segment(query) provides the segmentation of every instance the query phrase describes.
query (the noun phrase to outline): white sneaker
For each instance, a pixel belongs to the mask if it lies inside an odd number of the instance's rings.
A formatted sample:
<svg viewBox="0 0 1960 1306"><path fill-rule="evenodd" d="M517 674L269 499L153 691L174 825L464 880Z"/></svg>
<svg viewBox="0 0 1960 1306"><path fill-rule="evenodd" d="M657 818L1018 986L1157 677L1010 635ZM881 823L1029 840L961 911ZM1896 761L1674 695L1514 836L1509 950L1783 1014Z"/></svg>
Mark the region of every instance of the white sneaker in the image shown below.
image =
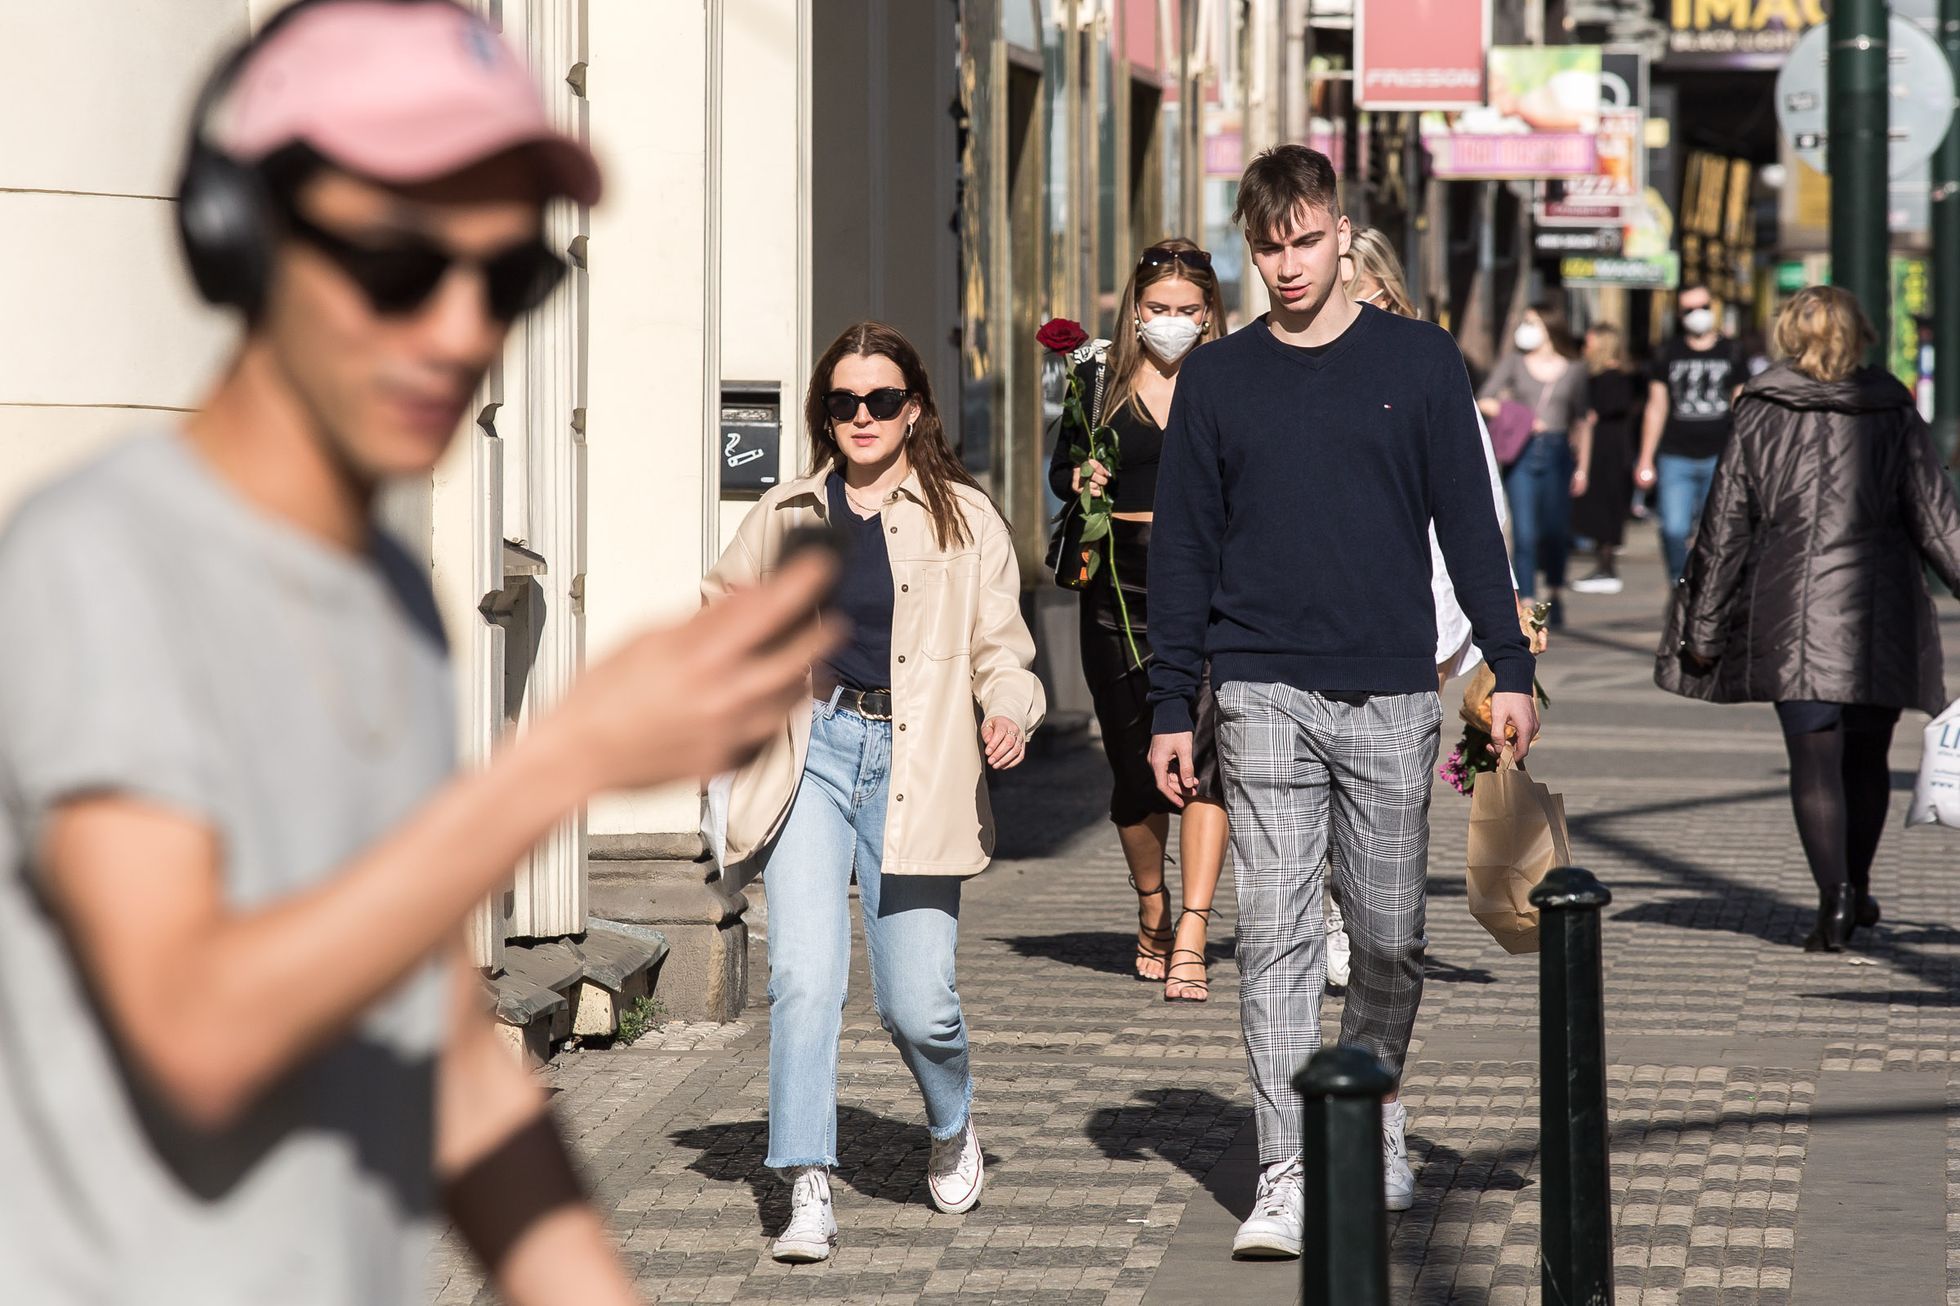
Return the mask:
<svg viewBox="0 0 1960 1306"><path fill-rule="evenodd" d="M1344 990L1351 977L1351 943L1344 929L1344 917L1339 905L1330 903L1326 929L1326 987L1330 990Z"/></svg>
<svg viewBox="0 0 1960 1306"><path fill-rule="evenodd" d="M971 1117L961 1133L945 1140L934 1140L928 1166L928 1188L932 1204L942 1212L956 1215L967 1212L978 1202L984 1183L984 1162Z"/></svg>
<svg viewBox="0 0 1960 1306"><path fill-rule="evenodd" d="M1383 1105L1383 1145L1385 1188L1385 1210L1393 1212L1407 1211L1413 1205L1415 1178L1408 1158L1405 1137L1406 1112L1400 1101Z"/></svg>
<svg viewBox="0 0 1960 1306"><path fill-rule="evenodd" d="M822 1166L805 1166L793 1168L792 1207L789 1223L773 1245L771 1254L776 1261L788 1263L812 1263L827 1260L836 1246L838 1230L833 1211L827 1168Z"/></svg>
<svg viewBox="0 0 1960 1306"><path fill-rule="evenodd" d="M1572 582L1570 588L1576 592L1587 594L1616 595L1624 591L1624 581L1617 576L1597 573Z"/></svg>
<svg viewBox="0 0 1960 1306"><path fill-rule="evenodd" d="M1304 1233L1304 1175L1302 1158L1297 1155L1289 1160L1267 1167L1259 1179L1252 1212L1239 1228L1233 1242L1232 1255L1239 1259L1274 1259L1298 1257L1301 1253Z"/></svg>

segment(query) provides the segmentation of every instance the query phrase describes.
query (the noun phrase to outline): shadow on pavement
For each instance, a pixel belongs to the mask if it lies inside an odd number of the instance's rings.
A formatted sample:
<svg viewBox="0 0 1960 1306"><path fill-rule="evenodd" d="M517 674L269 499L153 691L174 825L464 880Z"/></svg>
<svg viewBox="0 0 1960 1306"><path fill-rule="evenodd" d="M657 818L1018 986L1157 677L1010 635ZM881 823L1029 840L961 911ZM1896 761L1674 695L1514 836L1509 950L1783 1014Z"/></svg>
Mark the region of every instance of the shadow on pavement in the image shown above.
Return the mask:
<svg viewBox="0 0 1960 1306"><path fill-rule="evenodd" d="M1251 1116L1250 1106L1232 1102L1206 1090L1159 1088L1135 1092L1130 1106L1097 1108L1085 1121L1084 1133L1110 1160L1139 1161L1152 1155L1183 1170L1240 1220L1251 1211L1251 1184L1228 1184L1232 1191L1220 1191L1212 1186L1221 1178L1218 1163Z"/></svg>
<svg viewBox="0 0 1960 1306"><path fill-rule="evenodd" d="M1031 753L1022 765L1006 772L990 771L987 778L997 831L996 859L1029 860L1056 855L1084 831L1096 826L1108 827L1109 772L1100 745L1084 740L1060 743L1039 755Z"/></svg>
<svg viewBox="0 0 1960 1306"><path fill-rule="evenodd" d="M1018 956L1051 960L1108 974L1129 975L1134 973L1134 959L1137 940L1134 932L1093 931L1083 930L1044 935L999 936L990 940L1008 947ZM1232 958L1235 939L1207 939L1206 950L1209 966Z"/></svg>
<svg viewBox="0 0 1960 1306"><path fill-rule="evenodd" d="M932 1138L922 1124L903 1122L849 1105L838 1109L837 1144L838 1166L832 1171L832 1181L858 1196L904 1205L927 1203L926 1172ZM788 1221L790 1189L784 1177L764 1166L768 1145L768 1121L761 1119L708 1125L672 1132L670 1141L701 1153L686 1169L716 1182L746 1182L750 1187L765 1235L774 1238ZM999 1159L982 1149L989 1166Z"/></svg>

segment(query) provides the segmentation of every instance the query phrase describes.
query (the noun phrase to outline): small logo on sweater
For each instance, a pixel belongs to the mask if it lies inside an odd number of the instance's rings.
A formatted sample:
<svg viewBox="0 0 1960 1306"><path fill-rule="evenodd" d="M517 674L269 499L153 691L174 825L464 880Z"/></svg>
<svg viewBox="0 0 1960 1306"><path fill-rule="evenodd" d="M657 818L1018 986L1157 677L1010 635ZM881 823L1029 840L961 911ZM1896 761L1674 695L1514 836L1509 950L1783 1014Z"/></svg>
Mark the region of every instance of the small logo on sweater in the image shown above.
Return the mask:
<svg viewBox="0 0 1960 1306"><path fill-rule="evenodd" d="M1392 405L1385 402L1382 406L1384 410L1392 410Z"/></svg>

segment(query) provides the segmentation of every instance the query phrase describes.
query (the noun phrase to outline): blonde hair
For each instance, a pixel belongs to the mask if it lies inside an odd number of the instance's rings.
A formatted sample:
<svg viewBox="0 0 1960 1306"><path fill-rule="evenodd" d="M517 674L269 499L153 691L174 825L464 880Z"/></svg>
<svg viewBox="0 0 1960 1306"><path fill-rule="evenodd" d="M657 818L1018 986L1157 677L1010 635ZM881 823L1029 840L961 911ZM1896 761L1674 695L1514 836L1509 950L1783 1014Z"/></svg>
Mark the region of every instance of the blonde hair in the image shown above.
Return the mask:
<svg viewBox="0 0 1960 1306"><path fill-rule="evenodd" d="M1217 275L1210 266L1195 267L1171 257L1147 265L1143 260L1153 255L1203 252L1200 246L1185 237L1169 237L1142 250L1139 261L1123 293L1116 319L1117 325L1107 363L1109 380L1099 420L1105 421L1126 402L1135 406L1138 415L1145 417L1137 384L1144 358L1138 327L1139 306L1144 290L1163 281L1184 280L1196 287L1204 298L1206 320L1200 339L1201 345L1224 334L1225 310Z"/></svg>
<svg viewBox="0 0 1960 1306"><path fill-rule="evenodd" d="M1827 382L1842 381L1856 372L1878 337L1858 301L1849 291L1833 286L1811 286L1796 293L1779 313L1773 332L1773 343L1778 353L1786 357L1797 370L1814 379Z"/></svg>
<svg viewBox="0 0 1960 1306"><path fill-rule="evenodd" d="M1353 275L1346 284L1345 291L1352 299L1358 282L1364 278L1378 283L1388 302L1382 306L1388 311L1404 317L1419 317L1406 284L1400 262L1387 238L1374 228L1358 228L1352 232L1349 256L1353 265Z"/></svg>
<svg viewBox="0 0 1960 1306"><path fill-rule="evenodd" d="M1619 368L1624 362L1623 340L1618 327L1610 323L1600 322L1589 328L1585 340L1583 353L1590 372L1594 375Z"/></svg>

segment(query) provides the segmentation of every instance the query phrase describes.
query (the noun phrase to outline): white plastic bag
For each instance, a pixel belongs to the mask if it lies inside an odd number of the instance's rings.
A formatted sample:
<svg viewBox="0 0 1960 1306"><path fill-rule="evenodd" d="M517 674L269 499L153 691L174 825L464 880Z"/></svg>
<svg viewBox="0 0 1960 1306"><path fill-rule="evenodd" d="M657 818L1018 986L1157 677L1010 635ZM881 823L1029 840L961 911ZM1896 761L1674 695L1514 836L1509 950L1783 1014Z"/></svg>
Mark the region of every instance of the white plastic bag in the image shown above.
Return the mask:
<svg viewBox="0 0 1960 1306"><path fill-rule="evenodd" d="M1956 700L1926 727L1923 734L1922 755L1907 825L1937 824L1960 828L1960 700Z"/></svg>

